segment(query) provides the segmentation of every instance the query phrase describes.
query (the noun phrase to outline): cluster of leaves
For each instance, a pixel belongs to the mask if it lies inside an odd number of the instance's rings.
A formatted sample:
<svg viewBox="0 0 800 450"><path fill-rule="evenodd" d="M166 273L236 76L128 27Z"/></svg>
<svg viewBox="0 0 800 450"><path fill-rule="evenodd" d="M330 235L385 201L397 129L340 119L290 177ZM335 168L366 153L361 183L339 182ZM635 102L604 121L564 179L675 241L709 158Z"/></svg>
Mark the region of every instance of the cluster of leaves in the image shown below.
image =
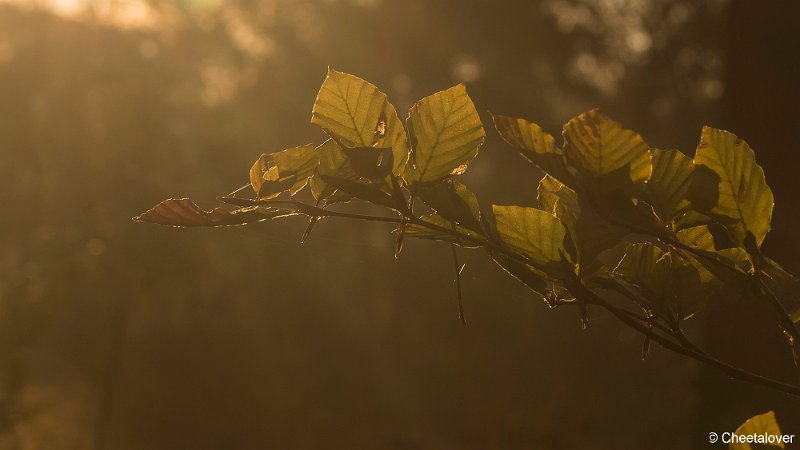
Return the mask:
<svg viewBox="0 0 800 450"><path fill-rule="evenodd" d="M398 255L405 238L445 241L455 247L482 247L496 263L543 298L550 307L577 305L584 325L588 324L586 309L592 305L605 309L645 336L643 358L653 339L666 348L716 366L734 376L798 394L800 389L748 373L714 359L689 342L680 326L709 300L722 296L745 295L769 308L795 357L800 356L800 336L791 316L797 292L797 279L760 251L769 229L774 200L749 145L727 131L704 126L694 159L679 151L651 148L641 136L595 110L578 115L564 125L562 146L539 126L524 119L496 115L492 118L498 133L526 159L546 174L538 183L538 207L496 205L483 209L473 193L457 179L477 155L486 135L479 114L462 84L421 99L411 107L405 124L382 91L358 77L330 69L313 106L311 122L323 128L330 138L318 146L304 145L261 156L250 169L250 186L255 194L245 199L239 195L247 186L219 199L240 208L204 211L188 199L168 199L134 219L174 226L211 226L241 224L300 214L310 217L302 240L307 239L320 217L336 217L395 222ZM390 209L395 215L382 217L345 213L329 207L357 198ZM299 202L293 197L308 185L316 204ZM421 202L429 213L418 216Z"/></svg>

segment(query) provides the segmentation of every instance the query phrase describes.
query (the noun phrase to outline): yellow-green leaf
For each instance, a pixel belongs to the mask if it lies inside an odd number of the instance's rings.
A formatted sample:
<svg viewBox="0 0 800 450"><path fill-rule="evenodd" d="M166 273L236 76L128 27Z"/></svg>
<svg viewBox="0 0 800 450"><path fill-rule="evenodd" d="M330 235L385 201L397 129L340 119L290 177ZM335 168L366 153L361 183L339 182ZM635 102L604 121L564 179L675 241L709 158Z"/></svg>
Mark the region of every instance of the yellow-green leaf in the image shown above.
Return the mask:
<svg viewBox="0 0 800 450"><path fill-rule="evenodd" d="M768 411L766 413L754 416L746 421L736 430L735 435L744 437L749 435L753 435L754 440L753 444L745 442L741 443L736 442L732 442L728 445L730 450L754 450L760 448L785 448L783 436L773 411Z"/></svg>
<svg viewBox="0 0 800 450"><path fill-rule="evenodd" d="M534 208L515 206L505 206L493 205L492 209L495 217L497 231L502 241L521 254L528 257L536 267L553 276L564 274L565 263L564 258L569 256L564 244L564 239L566 235L566 229L558 218L549 212Z"/></svg>
<svg viewBox="0 0 800 450"><path fill-rule="evenodd" d="M393 156L393 173L398 176L402 171L408 158L409 146L403 125L393 105L388 101L387 96L374 85L358 77L329 68L326 78L321 87L313 107L311 122L321 127L346 147L369 147L392 148Z"/></svg>
<svg viewBox="0 0 800 450"><path fill-rule="evenodd" d="M766 183L763 169L756 163L754 152L747 143L728 131L708 127L704 127L694 161L696 166L695 173L702 167L699 178L693 182L691 195L693 206L701 212L712 216L724 225L737 245L744 248L747 237L751 233L756 243L760 246L769 230L774 202L773 194Z"/></svg>
<svg viewBox="0 0 800 450"><path fill-rule="evenodd" d="M622 126L595 109L575 117L564 126L563 135L565 142L564 152L569 163L591 180L592 188L598 190L597 194L603 196L616 191L627 191L649 179L652 171L652 164L649 147L640 135Z"/></svg>
<svg viewBox="0 0 800 450"><path fill-rule="evenodd" d="M706 225L702 225L698 226L679 230L676 234L679 241L689 246L708 251L715 251L715 245L713 236Z"/></svg>
<svg viewBox="0 0 800 450"><path fill-rule="evenodd" d="M412 142L412 153L404 177L410 185L432 182L451 175L457 175L463 173L469 163L476 155L484 140L485 134L479 115L463 84L459 84L451 88L426 97L414 104L411 108L408 120L409 131Z"/></svg>
<svg viewBox="0 0 800 450"><path fill-rule="evenodd" d="M322 175L354 181L358 180L359 176L354 172L350 166L346 155L334 140L330 139L321 144L317 149L319 160L319 165L309 183L314 198L318 200L325 200L329 203L332 203L332 197L335 193L336 189L328 184L322 179ZM350 198L345 195L340 195L337 201L345 201Z"/></svg>
<svg viewBox="0 0 800 450"><path fill-rule="evenodd" d="M646 191L646 197L660 219L666 224L670 223L681 214L686 211L690 204L686 197L686 193L689 187L693 166L692 159L677 150L671 150L651 149L653 164L652 174L647 183Z"/></svg>
<svg viewBox="0 0 800 450"><path fill-rule="evenodd" d="M690 209L685 212L675 219L673 226L674 231L701 225L707 225L713 222L711 218L694 210ZM687 196L690 194L687 191ZM693 178L695 174L693 171ZM690 192L692 188L690 185Z"/></svg>
<svg viewBox="0 0 800 450"><path fill-rule="evenodd" d="M515 118L499 115L493 115L495 127L505 141L517 148L522 156L545 172L561 182L570 185L574 185L574 176L568 167L562 150L556 144L552 135L543 131L539 125L521 118Z"/></svg>
<svg viewBox="0 0 800 450"><path fill-rule="evenodd" d="M646 290L650 296L664 298L668 290L667 285L670 281L670 258L659 248L650 243L636 243L628 246L623 257L613 271L613 274L622 277Z"/></svg>
<svg viewBox="0 0 800 450"><path fill-rule="evenodd" d="M313 145L308 144L264 155L263 153L250 169L250 181L251 185L260 198L271 198L287 190L293 195L303 188L319 163L318 155Z"/></svg>
<svg viewBox="0 0 800 450"><path fill-rule="evenodd" d="M538 196L537 197L540 209L550 212L554 212L555 204L565 195L575 196L575 193L555 178L549 174L546 174L539 182L537 192Z"/></svg>

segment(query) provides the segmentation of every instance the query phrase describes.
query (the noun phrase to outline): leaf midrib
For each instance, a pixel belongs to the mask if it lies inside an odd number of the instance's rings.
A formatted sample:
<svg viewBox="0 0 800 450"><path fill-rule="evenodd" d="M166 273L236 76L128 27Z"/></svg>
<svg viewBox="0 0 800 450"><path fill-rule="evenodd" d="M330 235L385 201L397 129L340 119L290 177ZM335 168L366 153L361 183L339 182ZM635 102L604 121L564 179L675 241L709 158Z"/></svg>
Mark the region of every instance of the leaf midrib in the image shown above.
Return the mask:
<svg viewBox="0 0 800 450"><path fill-rule="evenodd" d="M433 158L436 148L439 144L442 135L446 129L452 127L456 122L453 124L449 124L448 122L451 115L469 106L469 102L465 102L456 109L454 110L450 107L448 112L444 113L445 107L444 96L440 94L440 102L442 106L443 114L445 118L443 126L438 130L435 139L430 147L430 151L425 160L425 165L423 169L419 174L419 178L420 180L424 179L424 175L429 171L430 163ZM419 106L417 109L421 121L422 116L419 112ZM469 116L465 116L462 120L466 120Z"/></svg>

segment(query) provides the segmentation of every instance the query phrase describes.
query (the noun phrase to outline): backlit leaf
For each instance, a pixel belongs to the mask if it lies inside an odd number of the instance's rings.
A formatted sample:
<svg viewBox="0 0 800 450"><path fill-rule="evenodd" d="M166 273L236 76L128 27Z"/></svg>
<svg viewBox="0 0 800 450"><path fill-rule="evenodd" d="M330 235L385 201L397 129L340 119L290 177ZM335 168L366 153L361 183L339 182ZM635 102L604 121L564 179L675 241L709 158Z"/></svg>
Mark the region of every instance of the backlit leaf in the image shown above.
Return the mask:
<svg viewBox="0 0 800 450"><path fill-rule="evenodd" d="M623 257L614 269L613 274L624 278L646 289L649 297L665 297L668 290L667 285L670 281L670 260L660 248L650 243L636 243L628 246Z"/></svg>
<svg viewBox="0 0 800 450"><path fill-rule="evenodd" d="M614 246L620 242L623 237L629 233L627 230L609 223L598 215L591 207L582 207L580 198L577 193L547 174L539 183L538 192L538 199L541 208L556 215L566 227L576 250L577 261L581 272L592 269L596 258L601 252Z"/></svg>
<svg viewBox="0 0 800 450"><path fill-rule="evenodd" d="M234 210L227 210L223 208L216 208L210 211L204 210L188 198L175 199L171 198L163 201L147 211L133 218L134 221L179 227L209 227L246 224L273 218L295 215L296 213L290 210L278 208L271 208L260 206L251 206Z"/></svg>
<svg viewBox="0 0 800 450"><path fill-rule="evenodd" d="M549 174L546 174L539 182L537 190L537 198L540 209L550 212L554 212L555 204L560 200L564 200L566 196L573 200L568 201L571 204L577 204L577 194L555 178Z"/></svg>
<svg viewBox="0 0 800 450"><path fill-rule="evenodd" d="M561 221L551 213L539 209L517 206L505 206L493 205L492 209L494 214L497 232L504 243L521 254L529 258L536 267L552 276L564 275L567 265L565 259L568 254L563 242L567 232Z"/></svg>
<svg viewBox="0 0 800 450"><path fill-rule="evenodd" d="M432 182L448 176L463 173L467 165L476 155L484 140L485 134L479 115L463 84L459 84L451 88L426 97L414 104L411 108L408 120L408 125L412 143L412 154L404 176L410 185Z"/></svg>
<svg viewBox="0 0 800 450"><path fill-rule="evenodd" d="M745 141L741 140L730 132L709 127L704 127L694 161L697 168L690 194L693 206L699 211L712 216L724 225L737 245L744 248L748 234L752 234L756 243L760 246L769 230L774 201L773 195L765 180L763 169L756 163L754 152Z"/></svg>
<svg viewBox="0 0 800 450"><path fill-rule="evenodd" d="M625 128L596 109L575 117L564 126L563 135L565 142L564 152L569 163L578 170L591 186L602 197L617 191L629 191L636 186L648 180L652 171L652 163L648 145L638 134Z"/></svg>
<svg viewBox="0 0 800 450"><path fill-rule="evenodd" d="M319 163L318 154L313 145L309 144L267 154L262 154L250 169L250 181L251 185L260 198L272 198L284 191L288 191L292 196L303 188Z"/></svg>
<svg viewBox="0 0 800 450"><path fill-rule="evenodd" d="M539 125L520 118L515 118L499 115L493 115L495 127L505 141L517 148L522 156L545 172L561 182L570 185L574 185L574 176L568 167L562 150L556 144L553 136L543 131Z"/></svg>
<svg viewBox="0 0 800 450"><path fill-rule="evenodd" d="M319 165L309 183L314 198L319 201L324 200L328 203L334 203L338 201L346 201L350 199L346 194L340 193L334 196L336 189L325 182L322 178L323 175L346 180L356 181L360 178L353 170L349 163L347 156L340 147L334 140L330 139L317 147L319 161Z"/></svg>
<svg viewBox="0 0 800 450"><path fill-rule="evenodd" d="M707 225L712 223L713 219L705 215L691 209L688 210L675 219L673 229L677 231L701 225ZM693 177L694 179L694 172Z"/></svg>
<svg viewBox="0 0 800 450"><path fill-rule="evenodd" d="M378 90L376 86L358 77L329 68L326 78L321 87L313 107L311 122L321 127L346 147L364 147L391 148L393 153L393 173L398 176L402 171L408 158L409 147L402 121L398 117L397 112L384 93Z"/></svg>
<svg viewBox="0 0 800 450"><path fill-rule="evenodd" d="M647 183L646 190L646 197L663 223L669 224L690 206L689 202L685 197L690 184L690 179L693 168L692 159L677 150L671 150L651 149L653 166L652 174Z"/></svg>
<svg viewBox="0 0 800 450"><path fill-rule="evenodd" d="M785 448L785 444L779 438L782 434L773 411L768 412L752 417L743 423L734 433L741 436L754 435L754 438L774 436L773 443L766 442L754 443L755 444L745 443L731 442L729 446L729 450L743 450L770 449Z"/></svg>
<svg viewBox="0 0 800 450"><path fill-rule="evenodd" d="M685 319L688 318L696 312L715 294L720 290L722 284L716 277L694 258L690 257L686 260L676 257L672 257L673 282L672 286L677 294L677 298L680 315Z"/></svg>
<svg viewBox="0 0 800 450"><path fill-rule="evenodd" d="M714 239L707 226L703 225L685 229L684 229L677 232L677 237L679 241L687 245L704 250L714 251L715 249Z"/></svg>
<svg viewBox="0 0 800 450"><path fill-rule="evenodd" d="M672 315L675 310L682 318L687 318L696 312L711 296L719 287L719 283L712 274L694 260L687 261L661 249L650 243L636 243L628 246L624 255L612 273L625 280L625 286L634 285L642 292L641 299L657 300L649 305L660 313Z"/></svg>
<svg viewBox="0 0 800 450"><path fill-rule="evenodd" d="M800 279L789 273L776 262L770 258L764 257L762 261L764 264L761 270L761 276L764 281L780 300L785 309L789 312L790 316L794 322L800 322Z"/></svg>
<svg viewBox="0 0 800 450"><path fill-rule="evenodd" d="M480 220L480 212L477 199L473 193L466 188L463 184L449 180L420 189L419 194L420 198L440 215L447 219L458 223L474 231L481 232L482 228Z"/></svg>
<svg viewBox="0 0 800 450"><path fill-rule="evenodd" d="M699 248L696 249L697 256L692 258L692 260L709 272L717 279L724 283L734 291L746 292L751 281L751 277L747 273L753 268L747 253L741 248L736 247L714 251L710 251Z"/></svg>

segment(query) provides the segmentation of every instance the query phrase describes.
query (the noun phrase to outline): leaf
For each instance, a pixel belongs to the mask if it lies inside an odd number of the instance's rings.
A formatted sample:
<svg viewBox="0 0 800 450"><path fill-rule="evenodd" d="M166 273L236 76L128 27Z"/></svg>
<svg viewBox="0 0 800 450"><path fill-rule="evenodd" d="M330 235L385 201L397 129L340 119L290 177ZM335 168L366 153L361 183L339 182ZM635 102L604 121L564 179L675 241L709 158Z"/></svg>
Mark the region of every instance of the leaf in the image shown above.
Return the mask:
<svg viewBox="0 0 800 450"><path fill-rule="evenodd" d="M303 188L319 163L318 153L311 144L300 146L269 154L262 154L250 169L250 183L257 195L261 198L271 198L287 190L293 195Z"/></svg>
<svg viewBox="0 0 800 450"><path fill-rule="evenodd" d="M760 275L766 284L775 294L779 298L781 303L788 312L794 323L800 322L800 280L792 274L783 269L779 264L770 258L764 257Z"/></svg>
<svg viewBox="0 0 800 450"><path fill-rule="evenodd" d="M406 224L404 233L406 237L431 240L454 243L467 248L476 248L482 246L469 239L460 238L445 230L452 230L453 222L437 214L433 214L420 217L422 221L444 229L440 230L432 229L423 225L412 223ZM476 240L485 240L484 236L461 226L457 225L455 231L460 234L466 235Z"/></svg>
<svg viewBox="0 0 800 450"><path fill-rule="evenodd" d="M450 180L432 185L421 188L419 192L419 196L426 204L437 212L441 216L448 220L458 223L471 230L478 232L483 232L480 220L480 211L477 199L473 193L464 185Z"/></svg>
<svg viewBox="0 0 800 450"><path fill-rule="evenodd" d="M353 170L349 163L347 156L342 149L333 139L329 139L319 146L317 149L319 160L319 165L309 183L313 195L316 200L325 200L328 204L340 201L348 201L350 197L344 194L337 195L333 198L336 188L329 185L322 179L323 175L345 180L357 181L360 177Z"/></svg>
<svg viewBox="0 0 800 450"><path fill-rule="evenodd" d="M602 218L603 227L614 224L623 229L661 229L652 209L644 203L638 201L652 172L652 158L648 146L638 134L624 128L595 109L571 119L564 127L563 134L565 141L564 152L570 164L576 168L576 186L582 211L587 216L593 213ZM602 245L594 245L594 252L601 251L625 234L621 229L606 235L607 241ZM583 237L584 242L591 245L591 239ZM585 262L590 258L582 257ZM595 230L585 229L591 233Z"/></svg>
<svg viewBox="0 0 800 450"><path fill-rule="evenodd" d="M574 176L567 164L562 150L556 146L553 136L543 131L539 125L520 118L515 118L499 115L493 115L495 127L506 142L516 147L521 155L549 175L563 183L574 186Z"/></svg>
<svg viewBox="0 0 800 450"><path fill-rule="evenodd" d="M295 215L294 211L278 208L267 208L260 206L251 206L234 210L228 210L221 208L216 208L210 211L204 210L188 198L175 199L171 198L161 202L147 211L133 218L134 221L179 227L209 227L235 225L257 222L273 218Z"/></svg>
<svg viewBox="0 0 800 450"><path fill-rule="evenodd" d="M636 243L628 246L623 257L611 273L636 284L647 291L647 298L657 298L666 299L670 298L668 284L670 280L670 258L661 249L650 243Z"/></svg>
<svg viewBox="0 0 800 450"><path fill-rule="evenodd" d="M391 172L393 154L390 149L369 147L349 148L342 148L333 139L329 139L317 148L320 164L310 182L312 194L318 201L325 200L327 204L350 201L350 196L325 182L324 177L329 177L372 186L386 193L390 190L390 184L387 180Z"/></svg>
<svg viewBox="0 0 800 450"><path fill-rule="evenodd" d="M463 84L458 85L424 98L411 107L407 123L412 142L411 158L404 176L409 185L432 182L451 175L462 174L467 165L476 155L484 140L485 134L479 115Z"/></svg>
<svg viewBox="0 0 800 450"><path fill-rule="evenodd" d="M349 196L358 198L372 203L389 207L395 209L402 209L403 205L398 205L398 201L388 194L380 189L380 185L369 184L343 179L333 177L325 175L320 175L323 181L330 185L334 188L341 191Z"/></svg>
<svg viewBox="0 0 800 450"><path fill-rule="evenodd" d="M574 202L577 202L577 194L550 174L546 174L539 182L537 190L537 198L540 209L550 212L554 212L555 205L559 200L563 200L568 197L574 198Z"/></svg>
<svg viewBox="0 0 800 450"><path fill-rule="evenodd" d="M652 163L648 145L638 134L625 128L595 109L572 118L564 127L563 134L565 142L564 152L569 163L576 168L593 190L601 197L605 197L616 191L628 192L649 179L652 171Z"/></svg>
<svg viewBox="0 0 800 450"><path fill-rule="evenodd" d="M356 147L358 148L342 148L353 171L356 174L367 179L374 180L384 179L392 173L392 163L393 157L391 148Z"/></svg>
<svg viewBox="0 0 800 450"><path fill-rule="evenodd" d="M388 100L386 94L378 90L376 86L358 77L329 68L327 75L320 89L313 107L311 122L321 127L346 147L363 147L392 148L393 156L393 174L400 175L408 159L409 149L406 133L394 107Z"/></svg>
<svg viewBox="0 0 800 450"><path fill-rule="evenodd" d="M687 319L700 309L712 296L720 290L722 284L716 277L694 258L687 260L673 256L672 260L673 281L678 303L680 308L679 313L685 319Z"/></svg>
<svg viewBox="0 0 800 450"><path fill-rule="evenodd" d="M707 225L712 223L713 219L705 215L693 210L688 210L675 219L673 228L677 231L701 225Z"/></svg>
<svg viewBox="0 0 800 450"><path fill-rule="evenodd" d="M715 251L714 239L707 226L705 225L701 225L695 227L679 230L676 234L679 241L687 245L704 250Z"/></svg>
<svg viewBox="0 0 800 450"><path fill-rule="evenodd" d="M744 248L748 233L753 236L757 245L760 246L769 230L774 201L773 195L765 180L763 169L755 161L755 154L746 142L727 131L704 126L694 160L696 167L705 169L695 173L700 173L693 181L690 193L692 204L700 212L711 216L724 225L737 245Z"/></svg>
<svg viewBox="0 0 800 450"><path fill-rule="evenodd" d="M729 265L736 266L742 273L751 273L753 269L752 263L747 252L742 249L737 247L722 249L717 251L717 254L725 260L729 262Z"/></svg>
<svg viewBox="0 0 800 450"><path fill-rule="evenodd" d="M699 256L692 258L698 264L727 286L733 292L746 292L752 280L748 273L752 266L746 252L739 248L732 248L715 251L709 251L699 248L695 251Z"/></svg>
<svg viewBox="0 0 800 450"><path fill-rule="evenodd" d="M505 206L493 205L492 209L495 217L496 227L502 241L509 246L531 260L537 268L555 277L566 274L565 267L572 264L566 259L568 252L563 244L567 232L562 222L551 213L539 209L516 206Z"/></svg>
<svg viewBox="0 0 800 450"><path fill-rule="evenodd" d="M575 247L578 265L581 272L591 271L597 257L601 252L618 244L628 231L608 222L602 218L590 207L584 205L576 192L549 175L545 175L539 183L538 192L538 200L541 208L556 215L569 231L570 241Z"/></svg>
<svg viewBox="0 0 800 450"><path fill-rule="evenodd" d="M693 169L692 159L677 150L669 150L651 149L653 169L645 190L646 198L664 224L670 223L689 208L690 204L685 197L690 185L690 179Z"/></svg>
<svg viewBox="0 0 800 450"><path fill-rule="evenodd" d="M663 315L673 315L676 310L684 319L694 314L712 295L720 286L714 276L694 260L685 260L675 256L670 252L665 252L651 243L636 243L628 246L624 256L613 271L614 275L639 288L642 292L641 300L652 299L657 301L650 306Z"/></svg>
<svg viewBox="0 0 800 450"><path fill-rule="evenodd" d="M729 446L729 450L754 450L760 448L768 449L785 448L782 436L782 434L773 411L768 411L766 413L754 416L747 420L735 431L735 435L743 436L753 435L755 442L752 446L750 443L737 443L731 442ZM770 436L773 442L769 442Z"/></svg>

